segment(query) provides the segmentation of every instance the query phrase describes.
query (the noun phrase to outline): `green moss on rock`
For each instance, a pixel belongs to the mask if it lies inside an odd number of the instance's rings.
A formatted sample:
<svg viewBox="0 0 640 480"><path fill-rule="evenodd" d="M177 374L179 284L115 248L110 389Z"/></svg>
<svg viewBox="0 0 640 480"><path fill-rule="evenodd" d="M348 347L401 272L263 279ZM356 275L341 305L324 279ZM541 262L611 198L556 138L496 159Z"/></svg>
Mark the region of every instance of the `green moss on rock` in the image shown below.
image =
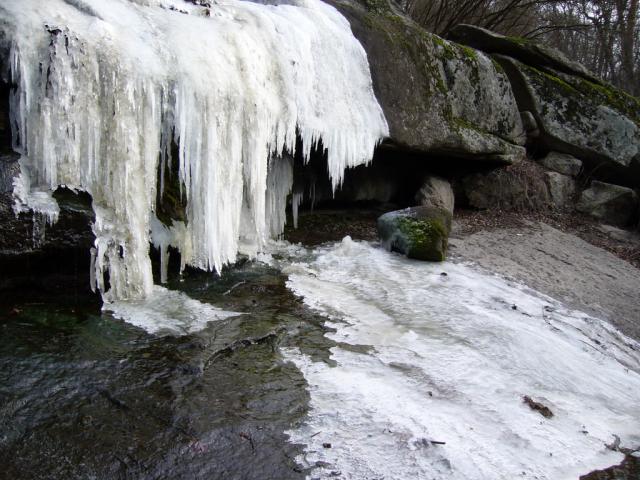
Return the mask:
<svg viewBox="0 0 640 480"><path fill-rule="evenodd" d="M429 261L445 261L448 243L448 231L439 219L420 219L405 217L398 220L398 230L407 237L408 245L406 254L410 258Z"/></svg>
<svg viewBox="0 0 640 480"><path fill-rule="evenodd" d="M444 209L432 207L413 207L403 210L390 212L381 216L378 220L378 229L380 237L387 248L392 251L396 251L406 255L410 258L427 261L445 261L448 243L448 237L451 226L451 214Z"/></svg>
<svg viewBox="0 0 640 480"><path fill-rule="evenodd" d="M514 36L506 36L505 39L506 40L515 44L522 46L528 45L532 43L531 40L528 39L524 37Z"/></svg>
<svg viewBox="0 0 640 480"><path fill-rule="evenodd" d="M576 78L576 89L582 93L596 99L601 103L609 106L628 116L634 123L640 127L640 98L631 95L610 85L597 84L585 79Z"/></svg>
<svg viewBox="0 0 640 480"><path fill-rule="evenodd" d="M606 106L615 110L631 119L640 128L640 99L632 96L610 85L597 84L588 80L575 76L569 76L558 73L554 74L550 71L520 64L520 68L525 71L530 80L536 81L541 88L545 88L549 98L554 98L554 93L547 88L552 86L558 89L560 93L567 95L567 99L576 101L580 100L580 104L595 106L600 105Z"/></svg>

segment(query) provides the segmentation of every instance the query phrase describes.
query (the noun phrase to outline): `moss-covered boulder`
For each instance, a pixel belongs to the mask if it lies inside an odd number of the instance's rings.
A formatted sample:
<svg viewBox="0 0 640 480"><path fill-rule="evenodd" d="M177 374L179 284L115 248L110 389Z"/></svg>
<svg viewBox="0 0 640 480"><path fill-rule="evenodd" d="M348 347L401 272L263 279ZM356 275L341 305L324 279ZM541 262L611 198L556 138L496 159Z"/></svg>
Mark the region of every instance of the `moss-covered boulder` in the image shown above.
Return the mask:
<svg viewBox="0 0 640 480"><path fill-rule="evenodd" d="M580 77L599 84L600 80L581 64L571 60L559 51L526 38L516 37L508 37L477 26L461 24L453 28L449 33L447 38L455 42L477 49L486 53L505 55L537 68L550 68L560 72Z"/></svg>
<svg viewBox="0 0 640 480"><path fill-rule="evenodd" d="M506 57L499 57L499 61L510 75L521 108L534 112L542 131L539 141L548 149L571 154L583 160L591 169L604 167L621 177L631 168L632 159L640 153L640 100L612 87L603 86L578 77L551 70L542 70Z"/></svg>
<svg viewBox="0 0 640 480"><path fill-rule="evenodd" d="M412 207L406 209L386 213L379 218L377 223L379 235L383 243L388 250L405 254L410 258L428 261L445 261L448 243L448 238L451 228L451 213L444 209L433 207Z"/></svg>
<svg viewBox="0 0 640 480"><path fill-rule="evenodd" d="M640 185L640 170L633 163L640 153L640 99L633 97L595 77L583 66L565 57L561 52L526 39L507 37L474 26L460 25L453 29L449 38L492 55L500 64L509 77L520 110L532 112L539 129L533 142L539 147L572 155L584 161L587 173L620 184Z"/></svg>
<svg viewBox="0 0 640 480"><path fill-rule="evenodd" d="M360 2L353 0L327 0L349 20L353 32L367 52L375 92L390 126L390 143L403 149L442 156L514 163L523 158L525 137L517 105L507 77L500 66L484 54L473 49L447 41L426 31L398 12L385 0L371 0Z"/></svg>

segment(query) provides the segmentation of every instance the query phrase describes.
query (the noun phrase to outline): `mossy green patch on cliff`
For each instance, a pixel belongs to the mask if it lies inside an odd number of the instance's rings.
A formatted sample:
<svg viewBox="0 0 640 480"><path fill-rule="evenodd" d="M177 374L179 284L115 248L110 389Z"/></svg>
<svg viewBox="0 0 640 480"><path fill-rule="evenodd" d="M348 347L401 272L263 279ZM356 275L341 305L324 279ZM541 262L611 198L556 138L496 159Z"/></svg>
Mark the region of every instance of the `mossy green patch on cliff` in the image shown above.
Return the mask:
<svg viewBox="0 0 640 480"><path fill-rule="evenodd" d="M463 45L457 45L458 48L463 52L466 57L472 60L477 61L478 57L477 51L470 47Z"/></svg>
<svg viewBox="0 0 640 480"><path fill-rule="evenodd" d="M610 85L598 84L576 76L563 76L555 75L549 71L542 70L529 66L521 65L520 67L527 73L529 78L545 90L547 98L554 98L560 93L566 95L569 108L573 103L577 109L581 105L589 105L593 107L600 105L609 107L626 116L640 127L640 99L632 96ZM552 86L556 87L561 91L554 93L548 89ZM575 111L576 115L580 112Z"/></svg>
<svg viewBox="0 0 640 480"><path fill-rule="evenodd" d="M498 73L506 75L506 73L503 67L496 59L491 56L490 58L493 65L495 69Z"/></svg>
<svg viewBox="0 0 640 480"><path fill-rule="evenodd" d="M362 18L364 26L379 36L383 36L389 45L388 54L400 58L407 58L412 60L426 80L423 85L422 92L414 92L425 102L429 101L435 92L446 94L447 89L441 73L438 62L434 60L435 56L429 53L433 48L430 43L433 35L408 22L391 10L385 0L367 0L364 12L358 12L356 7L351 4L341 3L342 8L353 11L355 16ZM384 4L384 8L379 4Z"/></svg>
<svg viewBox="0 0 640 480"><path fill-rule="evenodd" d="M447 41L434 34L428 34L433 44L436 49L441 49L444 59L449 60L457 59L462 61L466 60L477 61L478 55L477 51L470 47L463 45Z"/></svg>
<svg viewBox="0 0 640 480"><path fill-rule="evenodd" d="M560 124L579 124L583 119L587 109L593 109L592 103L582 101L582 95L578 90L561 78L552 74L524 64L519 64L518 66L524 74L530 84L537 93L538 96L544 100L540 106L542 116L553 116Z"/></svg>
<svg viewBox="0 0 640 480"><path fill-rule="evenodd" d="M408 217L403 217L398 219L398 229L406 238L408 244L407 253L407 257L421 260L434 261L444 261L446 257L448 233L448 231L441 220L435 218L429 219L419 219Z"/></svg>
<svg viewBox="0 0 640 480"><path fill-rule="evenodd" d="M456 51L452 44L435 35L431 34L431 40L435 48L441 50L443 58L450 60L456 57Z"/></svg>
<svg viewBox="0 0 640 480"><path fill-rule="evenodd" d="M575 87L574 87L559 77L548 72L540 70L534 67L529 66L528 68L533 71L538 75L542 76L548 81L552 82L562 89L570 93L578 93Z"/></svg>
<svg viewBox="0 0 640 480"><path fill-rule="evenodd" d="M607 105L615 109L629 117L636 125L640 127L640 98L631 95L610 85L597 84L585 79L576 78L576 88L584 94L594 99L598 99L602 104Z"/></svg>

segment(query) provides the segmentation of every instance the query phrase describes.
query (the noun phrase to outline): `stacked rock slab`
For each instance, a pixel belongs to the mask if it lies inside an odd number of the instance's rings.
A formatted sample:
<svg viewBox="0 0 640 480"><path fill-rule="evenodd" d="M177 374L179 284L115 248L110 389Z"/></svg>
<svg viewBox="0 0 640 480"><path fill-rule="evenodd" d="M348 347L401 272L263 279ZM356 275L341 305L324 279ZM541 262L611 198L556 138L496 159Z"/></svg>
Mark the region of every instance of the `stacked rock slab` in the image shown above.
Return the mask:
<svg viewBox="0 0 640 480"><path fill-rule="evenodd" d="M510 78L520 111L531 111L540 129L540 134L536 142L543 148L573 155L583 160L589 169L616 182L631 186L640 184L640 170L635 166L640 150L640 100L598 80L581 65L566 58L559 52L530 42L524 39L504 37L484 29L467 25L461 25L453 29L450 38L493 55Z"/></svg>

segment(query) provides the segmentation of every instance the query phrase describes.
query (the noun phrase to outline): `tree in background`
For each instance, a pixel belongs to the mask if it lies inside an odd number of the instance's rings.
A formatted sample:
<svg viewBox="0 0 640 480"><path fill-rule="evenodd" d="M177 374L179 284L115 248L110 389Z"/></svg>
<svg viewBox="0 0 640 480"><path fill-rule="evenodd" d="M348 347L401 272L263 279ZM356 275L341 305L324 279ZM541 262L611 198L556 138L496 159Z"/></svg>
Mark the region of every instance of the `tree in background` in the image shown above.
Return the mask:
<svg viewBox="0 0 640 480"><path fill-rule="evenodd" d="M635 95L640 95L640 28L638 21L640 0L401 0L400 7L422 26L443 37L457 24L464 23L475 25L507 35L529 38L559 49L572 59L579 61L601 78Z"/></svg>

